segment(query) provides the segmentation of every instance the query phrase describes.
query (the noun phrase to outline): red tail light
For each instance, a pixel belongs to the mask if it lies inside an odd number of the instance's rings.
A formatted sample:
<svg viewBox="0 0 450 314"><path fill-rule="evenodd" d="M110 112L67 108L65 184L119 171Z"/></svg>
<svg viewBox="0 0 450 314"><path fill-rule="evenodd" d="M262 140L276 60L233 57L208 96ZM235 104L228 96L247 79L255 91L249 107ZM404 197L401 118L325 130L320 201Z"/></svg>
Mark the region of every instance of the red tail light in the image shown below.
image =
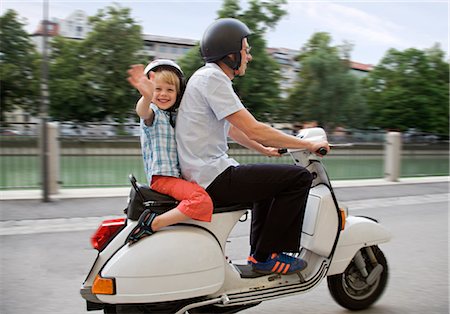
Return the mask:
<svg viewBox="0 0 450 314"><path fill-rule="evenodd" d="M102 251L106 245L125 225L125 218L115 219L108 220L104 220L95 233L91 236L91 243L94 249L97 249L98 251Z"/></svg>

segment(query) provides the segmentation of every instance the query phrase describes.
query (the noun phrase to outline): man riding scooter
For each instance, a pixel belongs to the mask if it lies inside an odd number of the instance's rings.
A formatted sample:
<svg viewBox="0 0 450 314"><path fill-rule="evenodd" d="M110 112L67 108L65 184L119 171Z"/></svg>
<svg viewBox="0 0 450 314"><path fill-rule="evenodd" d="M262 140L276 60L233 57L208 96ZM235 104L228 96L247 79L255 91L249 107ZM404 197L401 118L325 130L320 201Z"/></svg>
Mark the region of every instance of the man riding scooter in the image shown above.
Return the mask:
<svg viewBox="0 0 450 314"><path fill-rule="evenodd" d="M232 89L231 81L237 75L245 75L246 65L251 59L247 37L251 33L244 24L234 19L221 19L212 24L205 33L201 46L206 65L195 73L189 81L177 120L177 139L182 172L185 178L207 188L215 206L211 222L189 221L166 228L131 245L126 241L138 224L140 215L147 210L160 214L170 211L177 203L173 198L154 191L130 177L132 187L124 218L104 221L92 238L98 254L80 290L89 310L103 310L105 314L154 313L235 313L265 301L311 291L326 277L330 292L337 303L350 310L363 310L376 302L385 289L390 268L379 245L390 240L391 234L374 219L349 215L338 203L329 178L320 158L314 155L325 155L329 149L325 131L321 128L303 129L296 137L288 136L259 122L246 110ZM241 144L269 156L280 156L276 147L287 147L295 165L240 165L227 155L227 135ZM251 252L248 263L244 265L229 258L226 254L228 239L233 228L247 212L252 201ZM286 254L301 251L294 255Z"/></svg>
<svg viewBox="0 0 450 314"><path fill-rule="evenodd" d="M268 156L280 156L277 148L304 149L315 152L322 148L329 150L328 141L312 142L285 134L256 120L244 106L239 98L233 90L232 81L236 76L245 76L248 61L252 61L248 38L252 33L245 24L236 19L226 18L217 20L207 28L201 42L201 52L206 65L195 72L188 82L180 107L177 123L176 137L182 174L186 179L197 183L206 189L216 206L229 204L230 200L242 203L253 202L250 242L251 248L248 260L254 271L260 273L277 273L288 274L298 272L306 268L307 262L285 253L298 251L307 197L313 176L305 168L293 165L261 164L239 165L237 161L227 155L228 146L226 141L228 136L240 144Z"/></svg>

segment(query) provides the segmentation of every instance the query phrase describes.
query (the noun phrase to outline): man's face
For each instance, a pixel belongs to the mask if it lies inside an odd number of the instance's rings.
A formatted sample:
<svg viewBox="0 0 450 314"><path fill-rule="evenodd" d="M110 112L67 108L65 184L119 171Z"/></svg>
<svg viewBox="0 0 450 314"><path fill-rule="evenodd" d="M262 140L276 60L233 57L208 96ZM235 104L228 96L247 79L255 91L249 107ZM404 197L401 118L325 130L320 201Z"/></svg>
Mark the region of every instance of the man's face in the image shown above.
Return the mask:
<svg viewBox="0 0 450 314"><path fill-rule="evenodd" d="M251 48L248 43L247 38L244 38L242 41L242 48L240 52L241 54L241 64L238 70L236 71L238 71L237 75L241 76L245 75L245 74L247 67L247 63L251 61L252 61L252 57L250 53Z"/></svg>

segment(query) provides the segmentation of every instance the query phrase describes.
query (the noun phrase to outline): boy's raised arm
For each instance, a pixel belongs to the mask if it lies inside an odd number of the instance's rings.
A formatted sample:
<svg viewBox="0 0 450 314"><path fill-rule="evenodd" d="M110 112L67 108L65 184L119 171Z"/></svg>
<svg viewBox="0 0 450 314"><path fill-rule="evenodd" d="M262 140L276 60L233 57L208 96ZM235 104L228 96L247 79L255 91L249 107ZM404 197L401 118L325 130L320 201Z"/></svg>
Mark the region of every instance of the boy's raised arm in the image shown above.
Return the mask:
<svg viewBox="0 0 450 314"><path fill-rule="evenodd" d="M129 76L127 79L129 83L139 91L142 96L139 100L136 105L136 112L140 118L144 119L147 125L153 121L154 113L150 106L153 96L154 86L153 82L154 78L154 73L150 71L150 78L147 77L144 72L144 67L141 63L137 65L132 65L130 69L127 72Z"/></svg>

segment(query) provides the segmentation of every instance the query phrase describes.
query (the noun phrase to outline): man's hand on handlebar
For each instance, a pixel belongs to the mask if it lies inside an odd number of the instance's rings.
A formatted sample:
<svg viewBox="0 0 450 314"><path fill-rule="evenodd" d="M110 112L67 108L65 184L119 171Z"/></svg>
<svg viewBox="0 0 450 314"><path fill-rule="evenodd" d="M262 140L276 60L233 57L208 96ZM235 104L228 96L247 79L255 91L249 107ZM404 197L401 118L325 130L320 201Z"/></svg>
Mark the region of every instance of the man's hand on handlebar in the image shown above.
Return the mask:
<svg viewBox="0 0 450 314"><path fill-rule="evenodd" d="M329 152L330 148L329 143L326 141L323 141L319 142L310 142L310 147L307 149L309 150L316 155L321 157L325 155Z"/></svg>
<svg viewBox="0 0 450 314"><path fill-rule="evenodd" d="M330 148L330 146L328 142L326 141L322 141L320 142L310 142L310 147L306 149L321 157L324 156L329 152ZM279 155L282 155L288 152L288 149L284 148L279 148L277 151Z"/></svg>
<svg viewBox="0 0 450 314"><path fill-rule="evenodd" d="M280 153L278 148L269 147L265 147L264 150L263 154L269 157L281 157L282 155L282 153Z"/></svg>

